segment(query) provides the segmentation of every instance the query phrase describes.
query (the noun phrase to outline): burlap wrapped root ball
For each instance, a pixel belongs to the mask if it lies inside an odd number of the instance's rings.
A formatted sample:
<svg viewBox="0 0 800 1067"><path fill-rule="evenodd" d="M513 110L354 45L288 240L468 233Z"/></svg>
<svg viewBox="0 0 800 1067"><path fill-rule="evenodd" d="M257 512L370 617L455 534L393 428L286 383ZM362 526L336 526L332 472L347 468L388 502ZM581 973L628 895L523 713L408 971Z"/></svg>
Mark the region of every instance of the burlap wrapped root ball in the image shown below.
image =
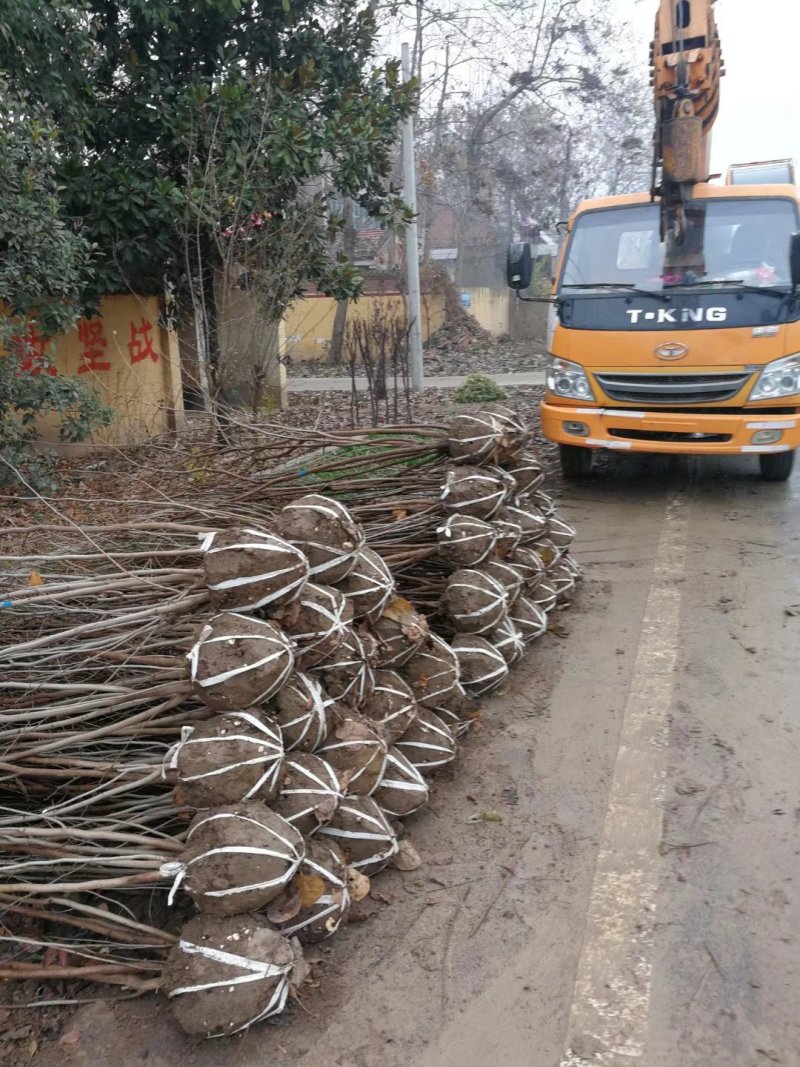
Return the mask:
<svg viewBox="0 0 800 1067"><path fill-rule="evenodd" d="M345 862L340 849L333 842L316 839L308 842L303 862L286 890L270 904L266 912L267 919L287 937L295 937L303 944L317 943L329 937L337 931L349 912L350 899Z"/></svg>
<svg viewBox="0 0 800 1067"><path fill-rule="evenodd" d="M296 647L296 664L302 670L307 670L333 655L350 631L350 624L353 620L353 607L340 591L332 587L308 582L299 599L280 611L271 613L274 619L292 640Z"/></svg>
<svg viewBox="0 0 800 1067"><path fill-rule="evenodd" d="M401 750L393 746L388 750L381 779L372 795L383 811L392 817L404 818L420 809L429 800L429 787L421 772L408 760Z"/></svg>
<svg viewBox="0 0 800 1067"><path fill-rule="evenodd" d="M278 726L252 709L246 712L231 712L216 716L185 729L181 741L174 747L170 760L170 769L174 771L176 779L175 798L180 805L198 809L237 803L255 798L267 802L276 795L284 754L283 740Z"/></svg>
<svg viewBox="0 0 800 1067"><path fill-rule="evenodd" d="M517 663L525 653L525 638L512 619L508 616L497 628L488 635L488 640L501 654L509 667Z"/></svg>
<svg viewBox="0 0 800 1067"><path fill-rule="evenodd" d="M457 686L459 679L457 658L452 649L442 637L430 632L424 644L398 672L411 689L418 704L428 707L433 707L447 699Z"/></svg>
<svg viewBox="0 0 800 1067"><path fill-rule="evenodd" d="M398 673L388 670L377 670L375 674L375 684L371 696L364 709L369 719L390 744L397 740L405 731L417 715L417 703L411 688Z"/></svg>
<svg viewBox="0 0 800 1067"><path fill-rule="evenodd" d="M300 548L308 558L312 577L316 580L335 585L346 577L355 564L357 551L364 545L364 532L352 517L346 507L337 500L318 494L310 494L293 501L285 506L274 521L275 531L283 538Z"/></svg>
<svg viewBox="0 0 800 1067"><path fill-rule="evenodd" d="M428 624L426 618L418 612L407 599L397 596L385 607L380 617L372 626L371 632L376 644L375 662L378 667L396 669L406 663L422 646L428 634Z"/></svg>
<svg viewBox="0 0 800 1067"><path fill-rule="evenodd" d="M505 591L508 605L512 604L525 590L525 576L522 570L515 563L507 560L489 560L482 564L478 569L496 580Z"/></svg>
<svg viewBox="0 0 800 1067"><path fill-rule="evenodd" d="M525 546L519 546L506 558L506 562L510 563L519 570L523 578L526 592L530 594L536 589L545 576L545 565L541 555L533 548Z"/></svg>
<svg viewBox="0 0 800 1067"><path fill-rule="evenodd" d="M431 709L448 727L456 740L466 735L473 724L479 716L480 706L472 696L468 695L460 681L453 691L440 703Z"/></svg>
<svg viewBox="0 0 800 1067"><path fill-rule="evenodd" d="M505 468L515 478L519 493L530 493L539 489L543 483L545 478L544 466L534 452L525 450L505 464Z"/></svg>
<svg viewBox="0 0 800 1067"><path fill-rule="evenodd" d="M485 634L496 628L507 614L508 600L506 590L494 576L477 569L463 569L455 572L448 578L442 597L442 607L454 630L459 633L472 633Z"/></svg>
<svg viewBox="0 0 800 1067"><path fill-rule="evenodd" d="M272 533L251 528L236 528L209 533L202 544L202 561L206 583L211 595L211 602L217 610L250 611L270 605L276 606L293 601L300 595L309 577L309 563L303 551Z"/></svg>
<svg viewBox="0 0 800 1067"><path fill-rule="evenodd" d="M182 928L179 939L168 955L162 974L162 988L168 999L174 1018L185 1033L196 1036L215 1037L229 1035L245 1030L252 1024L278 1014L284 1010L291 985L300 984L306 974L299 943L284 936L253 915L222 917L202 915L189 920Z"/></svg>
<svg viewBox="0 0 800 1067"><path fill-rule="evenodd" d="M344 640L330 657L313 669L328 696L334 700L355 708L360 708L371 694L374 686L374 673L371 661L374 651L374 643L368 635L363 636L350 629Z"/></svg>
<svg viewBox="0 0 800 1067"><path fill-rule="evenodd" d="M481 464L486 462L497 463L510 458L521 448L526 432L510 409L494 410L487 405L478 410L458 415L452 420L448 429L448 448L452 459L457 463Z"/></svg>
<svg viewBox="0 0 800 1067"><path fill-rule="evenodd" d="M337 586L351 605L355 619L373 622L379 618L387 605L395 595L395 584L394 579L387 565L375 551L366 547L358 550L355 557L355 564L348 574Z"/></svg>
<svg viewBox="0 0 800 1067"><path fill-rule="evenodd" d="M180 860L164 864L161 870L165 877L175 877L169 897L170 904L178 888L182 887L191 896L199 911L214 915L234 915L262 908L281 892L294 875L305 853L303 838L293 826L260 802L252 801L199 813L194 819L187 834L185 850Z"/></svg>
<svg viewBox="0 0 800 1067"><path fill-rule="evenodd" d="M403 736L397 743L396 747L409 762L423 774L428 774L449 763L455 758L456 748L454 734L448 725L432 711L427 709L420 709L418 716Z"/></svg>
<svg viewBox="0 0 800 1067"><path fill-rule="evenodd" d="M387 750L386 742L373 725L363 718L347 717L334 726L327 740L318 750L318 754L330 763L347 795L368 795L375 789L381 777Z"/></svg>
<svg viewBox="0 0 800 1067"><path fill-rule="evenodd" d="M460 634L453 639L452 646L458 658L462 685L468 694L476 697L486 695L499 687L507 680L509 671L505 658L486 638L473 634Z"/></svg>
<svg viewBox="0 0 800 1067"><path fill-rule="evenodd" d="M466 515L485 520L490 519L498 510L507 498L509 490L506 478L495 473L476 466L464 466L450 469L446 472L444 484L441 495L442 506L447 513Z"/></svg>
<svg viewBox="0 0 800 1067"><path fill-rule="evenodd" d="M547 616L545 610L530 597L523 596L518 599L509 612L509 618L511 622L521 634L526 644L531 643L547 631Z"/></svg>
<svg viewBox="0 0 800 1067"><path fill-rule="evenodd" d="M343 794L338 776L327 760L315 754L295 751L285 758L277 796L271 803L272 810L294 826L305 838L316 833L321 826L332 818L343 798Z"/></svg>
<svg viewBox="0 0 800 1067"><path fill-rule="evenodd" d="M383 869L397 853L398 843L396 835L379 805L372 797L364 796L345 797L332 820L320 829L318 839L332 840L341 850L348 865L367 875L372 875Z"/></svg>
<svg viewBox="0 0 800 1067"><path fill-rule="evenodd" d="M270 704L270 709L281 732L286 751L296 750L313 751L322 744L327 736L333 719L334 702L325 692L315 676L295 670Z"/></svg>
<svg viewBox="0 0 800 1067"><path fill-rule="evenodd" d="M225 711L251 707L267 701L285 684L294 666L294 655L291 642L279 628L268 622L241 614L225 612L215 616L204 625L197 641L188 655L191 681L195 695L213 710Z"/></svg>

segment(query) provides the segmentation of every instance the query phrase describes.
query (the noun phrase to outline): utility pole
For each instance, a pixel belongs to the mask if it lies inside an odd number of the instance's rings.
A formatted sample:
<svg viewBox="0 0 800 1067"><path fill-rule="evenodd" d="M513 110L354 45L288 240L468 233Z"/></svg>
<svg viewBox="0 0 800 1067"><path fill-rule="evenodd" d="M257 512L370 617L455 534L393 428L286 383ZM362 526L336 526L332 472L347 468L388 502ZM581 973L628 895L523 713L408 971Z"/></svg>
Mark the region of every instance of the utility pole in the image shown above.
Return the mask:
<svg viewBox="0 0 800 1067"><path fill-rule="evenodd" d="M423 390L424 380L421 326L421 308L416 191L416 180L414 150L414 127L413 116L409 115L403 127L403 199L415 218L406 227L405 241L408 296L410 321L409 338L409 365L412 389L417 392ZM409 44L402 43L402 68L404 82L410 81L411 75Z"/></svg>

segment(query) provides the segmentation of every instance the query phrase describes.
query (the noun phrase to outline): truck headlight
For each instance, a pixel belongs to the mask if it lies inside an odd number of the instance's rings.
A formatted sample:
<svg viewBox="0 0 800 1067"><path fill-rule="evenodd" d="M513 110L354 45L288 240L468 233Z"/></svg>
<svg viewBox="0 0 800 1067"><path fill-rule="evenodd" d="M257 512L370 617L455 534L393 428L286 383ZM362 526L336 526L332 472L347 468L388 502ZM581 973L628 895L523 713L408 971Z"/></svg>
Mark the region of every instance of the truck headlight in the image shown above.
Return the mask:
<svg viewBox="0 0 800 1067"><path fill-rule="evenodd" d="M588 378L584 370L580 365L555 357L550 357L546 378L548 391L558 396L582 400L595 400L594 394Z"/></svg>
<svg viewBox="0 0 800 1067"><path fill-rule="evenodd" d="M749 401L763 400L800 394L800 354L795 354L772 362L766 365L761 372L750 394Z"/></svg>

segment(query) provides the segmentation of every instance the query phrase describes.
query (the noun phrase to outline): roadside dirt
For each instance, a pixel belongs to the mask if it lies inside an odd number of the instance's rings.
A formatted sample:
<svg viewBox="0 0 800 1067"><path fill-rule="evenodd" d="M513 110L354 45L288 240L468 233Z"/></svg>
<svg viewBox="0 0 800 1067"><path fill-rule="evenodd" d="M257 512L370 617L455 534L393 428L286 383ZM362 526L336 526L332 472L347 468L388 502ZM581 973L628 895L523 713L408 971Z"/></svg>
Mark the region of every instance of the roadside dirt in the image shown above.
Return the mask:
<svg viewBox="0 0 800 1067"><path fill-rule="evenodd" d="M546 360L545 345L536 342L508 340L488 343L476 341L466 348L430 347L424 350L424 370L427 375L465 375L475 372L491 375L538 370L542 368ZM338 366L331 366L323 360L308 360L292 359L287 372L290 378L319 377L340 377L349 374L349 366L345 363Z"/></svg>

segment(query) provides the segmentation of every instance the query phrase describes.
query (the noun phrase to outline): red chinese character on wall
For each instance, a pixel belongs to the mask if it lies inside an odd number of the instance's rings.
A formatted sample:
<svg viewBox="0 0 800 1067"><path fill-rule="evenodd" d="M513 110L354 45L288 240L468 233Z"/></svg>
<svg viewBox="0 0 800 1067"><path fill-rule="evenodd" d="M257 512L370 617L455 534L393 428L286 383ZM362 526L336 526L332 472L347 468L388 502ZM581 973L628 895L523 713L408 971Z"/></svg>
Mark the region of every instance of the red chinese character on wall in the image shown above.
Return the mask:
<svg viewBox="0 0 800 1067"><path fill-rule="evenodd" d="M158 363L158 352L154 349L151 334L154 327L152 323L142 318L140 326L136 326L134 322L130 322L130 340L128 346L131 365L144 361L149 357L154 363Z"/></svg>
<svg viewBox="0 0 800 1067"><path fill-rule="evenodd" d="M81 360L78 370L79 374L91 372L109 371L112 365L106 358L107 341L104 335L102 318L95 319L82 319L78 325L78 335L81 346Z"/></svg>
<svg viewBox="0 0 800 1067"><path fill-rule="evenodd" d="M18 374L28 373L35 378L44 371L51 376L57 376L57 369L49 363L45 355L45 349L49 339L39 334L34 324L31 324L26 334L17 336L14 340L20 349L20 363Z"/></svg>

